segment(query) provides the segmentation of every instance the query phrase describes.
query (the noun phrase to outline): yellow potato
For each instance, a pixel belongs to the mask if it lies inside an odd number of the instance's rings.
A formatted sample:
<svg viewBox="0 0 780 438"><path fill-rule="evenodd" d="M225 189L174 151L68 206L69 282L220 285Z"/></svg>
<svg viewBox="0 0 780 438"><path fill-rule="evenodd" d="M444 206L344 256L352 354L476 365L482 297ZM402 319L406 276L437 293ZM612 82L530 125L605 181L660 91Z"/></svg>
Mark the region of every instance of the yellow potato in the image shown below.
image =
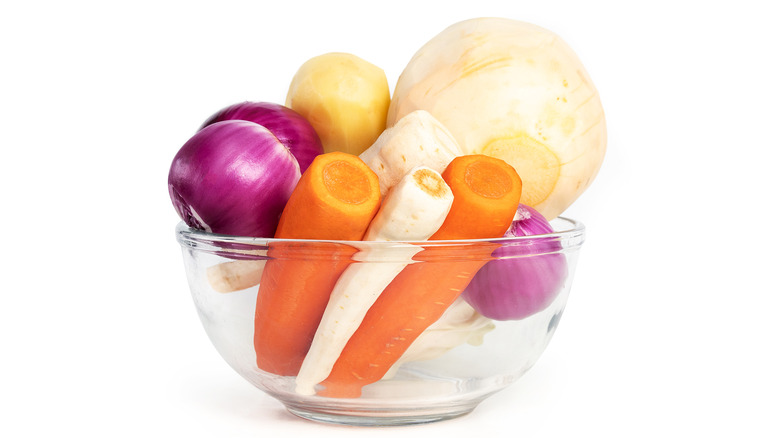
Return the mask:
<svg viewBox="0 0 780 438"><path fill-rule="evenodd" d="M337 151L358 155L371 146L385 128L387 113L390 102L390 94L386 75L382 69L354 55L345 53L329 53L312 58L304 63L295 75L288 91L286 105L300 114L310 122L320 137L325 153Z"/></svg>

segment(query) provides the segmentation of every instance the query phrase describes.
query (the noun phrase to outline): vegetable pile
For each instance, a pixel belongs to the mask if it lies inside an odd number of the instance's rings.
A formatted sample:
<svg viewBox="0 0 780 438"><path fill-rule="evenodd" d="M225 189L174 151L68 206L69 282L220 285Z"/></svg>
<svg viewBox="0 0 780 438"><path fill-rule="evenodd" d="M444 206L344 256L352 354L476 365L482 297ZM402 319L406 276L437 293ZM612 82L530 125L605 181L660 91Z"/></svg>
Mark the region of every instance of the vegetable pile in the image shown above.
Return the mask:
<svg viewBox="0 0 780 438"><path fill-rule="evenodd" d="M545 29L509 19L481 18L456 23L429 41L414 55L400 77L391 98L384 70L350 53L327 53L306 61L292 79L284 105L268 102L242 102L223 108L208 118L173 158L168 179L169 194L179 216L190 227L218 234L279 239L269 241L267 261L235 260L210 267L207 278L217 293L256 289L254 346L260 371L293 378L299 394L343 398L360 397L364 386L392 376L404 362L428 359L466 342L475 346L500 321L528 318L549 306L563 286L569 267L554 237L499 244L491 238L552 234L550 223L584 191L599 171L606 145L604 116L597 92L578 58L562 40ZM419 245L414 242L485 238L454 250L450 245ZM361 242L395 242L386 247Z"/></svg>

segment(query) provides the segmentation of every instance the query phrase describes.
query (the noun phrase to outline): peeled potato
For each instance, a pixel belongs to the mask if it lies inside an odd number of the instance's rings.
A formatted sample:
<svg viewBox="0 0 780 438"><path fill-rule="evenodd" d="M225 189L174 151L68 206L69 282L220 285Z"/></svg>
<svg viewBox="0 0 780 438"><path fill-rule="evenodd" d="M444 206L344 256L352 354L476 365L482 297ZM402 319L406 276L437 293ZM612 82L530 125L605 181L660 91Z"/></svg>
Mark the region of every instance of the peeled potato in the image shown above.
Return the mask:
<svg viewBox="0 0 780 438"><path fill-rule="evenodd" d="M457 23L444 30L420 48L399 77L388 113L387 126L392 126L404 116L416 110L426 110L449 130L465 154L485 154L499 158L514 166L524 183L521 203L533 207L549 220L559 215L589 186L600 168L606 149L606 127L603 109L596 88L574 51L554 33L532 24L501 18L478 18Z"/></svg>
<svg viewBox="0 0 780 438"><path fill-rule="evenodd" d="M286 105L300 114L309 121L319 136L325 153L337 151L358 155L371 146L384 129L390 100L389 86L384 71L378 67L354 55L345 53L329 53L312 58L304 63L294 76L286 97Z"/></svg>

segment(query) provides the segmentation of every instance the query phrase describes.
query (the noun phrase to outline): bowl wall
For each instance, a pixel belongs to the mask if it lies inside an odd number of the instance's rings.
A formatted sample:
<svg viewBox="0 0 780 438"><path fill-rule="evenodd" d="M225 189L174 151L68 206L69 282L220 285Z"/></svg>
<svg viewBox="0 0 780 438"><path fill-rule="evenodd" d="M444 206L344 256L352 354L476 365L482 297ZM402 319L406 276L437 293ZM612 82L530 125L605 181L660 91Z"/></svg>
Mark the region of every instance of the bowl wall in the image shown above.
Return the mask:
<svg viewBox="0 0 780 438"><path fill-rule="evenodd" d="M177 226L176 235L182 249L186 273L195 306L207 334L219 353L230 366L252 384L281 401L291 412L309 419L346 424L373 425L409 424L440 420L468 413L483 399L515 381L535 363L549 343L563 312L572 283L579 249L584 240L584 226L578 222L563 218L551 221L556 233L546 235L488 240L433 242L348 242L292 241L216 235L188 228L182 223ZM339 398L296 391L296 377L278 375L259 369L255 348L255 310L264 268L270 264L314 262L333 258L335 253L351 259L350 269L376 267L381 271L390 265L403 267L411 264L456 265L482 260L483 270L505 260L531 268L516 270L524 275L544 258L556 257L557 270L538 275L561 275L560 282L537 303L531 314L516 319L496 320L482 316L463 298L457 298L444 316L416 339L402 357L381 380L363 387L359 397ZM513 285L482 279L483 288L511 289Z"/></svg>

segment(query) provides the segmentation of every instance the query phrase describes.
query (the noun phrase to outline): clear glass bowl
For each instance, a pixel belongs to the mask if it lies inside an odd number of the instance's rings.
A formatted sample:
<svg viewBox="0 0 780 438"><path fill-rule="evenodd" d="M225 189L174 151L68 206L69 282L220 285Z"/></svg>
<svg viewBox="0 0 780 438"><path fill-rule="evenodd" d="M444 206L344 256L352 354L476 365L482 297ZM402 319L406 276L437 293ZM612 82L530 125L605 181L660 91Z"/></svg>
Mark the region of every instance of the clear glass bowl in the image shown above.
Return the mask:
<svg viewBox="0 0 780 438"><path fill-rule="evenodd" d="M424 423L452 418L469 413L485 398L511 384L532 367L548 344L562 315L571 286L579 249L584 241L585 227L574 219L559 218L552 220L553 234L501 239L424 242L368 242L298 241L218 235L192 229L181 223L176 228L177 241L181 244L188 282L197 311L208 336L224 360L244 378L285 405L291 413L311 420L354 425L394 425ZM419 336L401 358L381 380L363 387L359 397L341 398L296 392L296 377L275 375L258 368L254 343L256 300L264 266L268 263L287 263L291 260L306 261L347 254L353 264L409 263L409 247L415 247L412 264L454 264L481 259L483 266L467 289L469 296L479 293L490 295L493 287L505 292L541 284L549 289L541 295L518 290L516 299L506 308L516 308L514 317L501 313L498 320L482 316L462 297L457 298L445 315ZM276 247L287 248L283 257L274 257ZM333 248L350 248L350 251L334 251ZM549 269L551 256L555 269ZM495 269L501 262L509 265Z"/></svg>

